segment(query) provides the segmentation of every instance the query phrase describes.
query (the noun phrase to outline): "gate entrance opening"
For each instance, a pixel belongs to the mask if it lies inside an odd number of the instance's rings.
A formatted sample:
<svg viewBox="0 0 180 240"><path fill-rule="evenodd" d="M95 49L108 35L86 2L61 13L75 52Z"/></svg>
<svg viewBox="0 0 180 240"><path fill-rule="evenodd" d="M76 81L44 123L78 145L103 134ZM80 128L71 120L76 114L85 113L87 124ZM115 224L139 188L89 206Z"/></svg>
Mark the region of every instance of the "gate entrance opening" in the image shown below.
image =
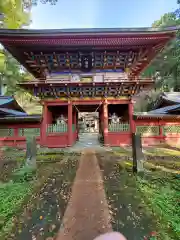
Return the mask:
<svg viewBox="0 0 180 240"><path fill-rule="evenodd" d="M82 112L78 113L78 123L79 133L99 133L99 112Z"/></svg>
<svg viewBox="0 0 180 240"><path fill-rule="evenodd" d="M77 144L80 145L87 147L90 146L96 146L100 144L100 141L99 141L101 134L101 124L100 113L102 110L102 105L100 102L99 104L89 105L74 105L74 108L77 112L77 120L78 136L78 140Z"/></svg>

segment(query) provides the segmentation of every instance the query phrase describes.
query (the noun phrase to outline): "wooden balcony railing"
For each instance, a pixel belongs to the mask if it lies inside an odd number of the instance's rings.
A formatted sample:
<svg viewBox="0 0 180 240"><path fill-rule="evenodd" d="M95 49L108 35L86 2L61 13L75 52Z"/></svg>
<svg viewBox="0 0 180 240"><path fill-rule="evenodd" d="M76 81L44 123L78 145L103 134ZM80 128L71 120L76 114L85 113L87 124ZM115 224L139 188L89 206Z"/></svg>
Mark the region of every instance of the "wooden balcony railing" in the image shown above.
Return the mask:
<svg viewBox="0 0 180 240"><path fill-rule="evenodd" d="M61 78L56 78L38 79L33 79L33 80L28 82L22 83L22 85L31 84L48 83L50 84L65 83L84 84L82 83L96 83L94 84L102 83L121 82L153 82L151 83L155 82L151 79L153 78L136 78L132 79L117 77L105 77L100 81L81 81L74 81L70 78L63 78L59 77Z"/></svg>

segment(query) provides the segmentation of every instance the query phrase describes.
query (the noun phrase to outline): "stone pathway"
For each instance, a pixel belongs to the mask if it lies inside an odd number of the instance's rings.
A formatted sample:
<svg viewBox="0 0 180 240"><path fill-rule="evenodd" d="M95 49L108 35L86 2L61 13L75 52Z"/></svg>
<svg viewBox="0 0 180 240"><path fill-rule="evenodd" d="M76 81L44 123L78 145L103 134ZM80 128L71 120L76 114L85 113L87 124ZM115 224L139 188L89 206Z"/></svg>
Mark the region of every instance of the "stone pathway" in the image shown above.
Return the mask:
<svg viewBox="0 0 180 240"><path fill-rule="evenodd" d="M56 240L91 240L100 234L112 231L112 227L110 223L110 217L102 177L98 162L94 152L90 150L86 150L82 155L80 161L79 168L78 168L72 190L72 196L69 202L63 219L63 223Z"/></svg>
<svg viewBox="0 0 180 240"><path fill-rule="evenodd" d="M98 139L98 134L96 133L80 133L79 135L79 139L76 143L72 148L73 148L73 150L79 149L83 149L91 147L94 148L101 147L99 142Z"/></svg>

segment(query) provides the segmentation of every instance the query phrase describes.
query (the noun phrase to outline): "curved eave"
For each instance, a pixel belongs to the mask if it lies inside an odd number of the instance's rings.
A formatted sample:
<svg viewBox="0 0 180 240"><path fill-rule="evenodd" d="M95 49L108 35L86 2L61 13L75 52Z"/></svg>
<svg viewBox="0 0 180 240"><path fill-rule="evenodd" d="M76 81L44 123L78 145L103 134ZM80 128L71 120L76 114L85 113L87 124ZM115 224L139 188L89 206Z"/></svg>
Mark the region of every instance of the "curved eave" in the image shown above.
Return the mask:
<svg viewBox="0 0 180 240"><path fill-rule="evenodd" d="M14 101L15 100L11 97L5 96L0 96L0 107L6 106L10 104L12 104L10 103Z"/></svg>
<svg viewBox="0 0 180 240"><path fill-rule="evenodd" d="M14 36L22 37L27 36L35 37L60 36L74 36L74 34L79 35L87 35L85 34L92 35L94 34L99 35L107 34L110 35L117 35L117 34L121 35L148 34L148 35L155 34L162 34L173 33L177 32L180 28L180 26L171 26L173 27L159 28L92 28L86 29L88 28L76 29L50 29L42 30L36 29L38 30L28 29L0 29L0 36L6 36L8 35L9 37Z"/></svg>
<svg viewBox="0 0 180 240"><path fill-rule="evenodd" d="M153 108L154 109L156 109L160 107L164 104L170 105L179 104L180 104L180 93L178 92L165 92L161 94L158 99Z"/></svg>
<svg viewBox="0 0 180 240"><path fill-rule="evenodd" d="M93 29L47 30L14 30L0 29L0 43L29 71L36 77L39 78L43 76L40 68L35 69L31 69L30 65L26 62L26 58L29 53L35 51L43 52L50 51L52 55L52 53L60 50L61 49L69 49L71 48L80 50L85 48L92 49L107 49L129 50L143 48L149 49L152 51L148 55L146 60L142 59L140 60L144 61L139 66L137 65L133 67L133 75L139 75L140 73L164 47L166 44L174 38L179 27L164 28L166 29L155 28L115 29Z"/></svg>
<svg viewBox="0 0 180 240"><path fill-rule="evenodd" d="M168 107L159 108L155 110L149 111L148 114L168 114L169 112L178 111L180 112L180 104L174 104L176 105L166 106Z"/></svg>
<svg viewBox="0 0 180 240"><path fill-rule="evenodd" d="M61 82L51 83L47 83L43 81L32 81L21 83L20 83L17 85L27 90L29 89L29 90L35 87L54 87L58 86L62 87L67 86L69 87L74 86L89 86L93 87L98 86L109 86L113 85L114 86L118 86L120 85L125 86L129 85L130 86L137 85L151 87L154 85L154 81L152 80L140 80L136 81L130 81L112 82L96 82L86 83L78 82L80 83L74 82L67 82L65 83Z"/></svg>
<svg viewBox="0 0 180 240"><path fill-rule="evenodd" d="M14 110L15 110L25 113L24 109L22 109L22 108L18 103L14 97L10 96L0 96L0 107L7 108Z"/></svg>
<svg viewBox="0 0 180 240"><path fill-rule="evenodd" d="M0 122L1 124L12 123L22 124L25 123L40 123L42 119L42 116L40 115L29 115L27 116L12 116L4 117L0 117Z"/></svg>
<svg viewBox="0 0 180 240"><path fill-rule="evenodd" d="M4 114L18 116L22 116L26 117L27 115L27 113L19 111L13 109L5 108L0 108L0 115L1 113Z"/></svg>

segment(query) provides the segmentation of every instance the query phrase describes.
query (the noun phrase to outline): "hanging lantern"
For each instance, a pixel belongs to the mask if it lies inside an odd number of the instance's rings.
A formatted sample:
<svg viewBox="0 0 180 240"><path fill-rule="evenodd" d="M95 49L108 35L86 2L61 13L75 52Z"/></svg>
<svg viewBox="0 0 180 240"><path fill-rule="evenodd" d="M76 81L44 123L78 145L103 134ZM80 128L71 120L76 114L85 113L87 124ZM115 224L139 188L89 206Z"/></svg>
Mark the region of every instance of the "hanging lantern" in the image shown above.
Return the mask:
<svg viewBox="0 0 180 240"><path fill-rule="evenodd" d="M90 72L92 69L92 56L88 54L86 55L82 55L81 60L81 70L85 72Z"/></svg>

